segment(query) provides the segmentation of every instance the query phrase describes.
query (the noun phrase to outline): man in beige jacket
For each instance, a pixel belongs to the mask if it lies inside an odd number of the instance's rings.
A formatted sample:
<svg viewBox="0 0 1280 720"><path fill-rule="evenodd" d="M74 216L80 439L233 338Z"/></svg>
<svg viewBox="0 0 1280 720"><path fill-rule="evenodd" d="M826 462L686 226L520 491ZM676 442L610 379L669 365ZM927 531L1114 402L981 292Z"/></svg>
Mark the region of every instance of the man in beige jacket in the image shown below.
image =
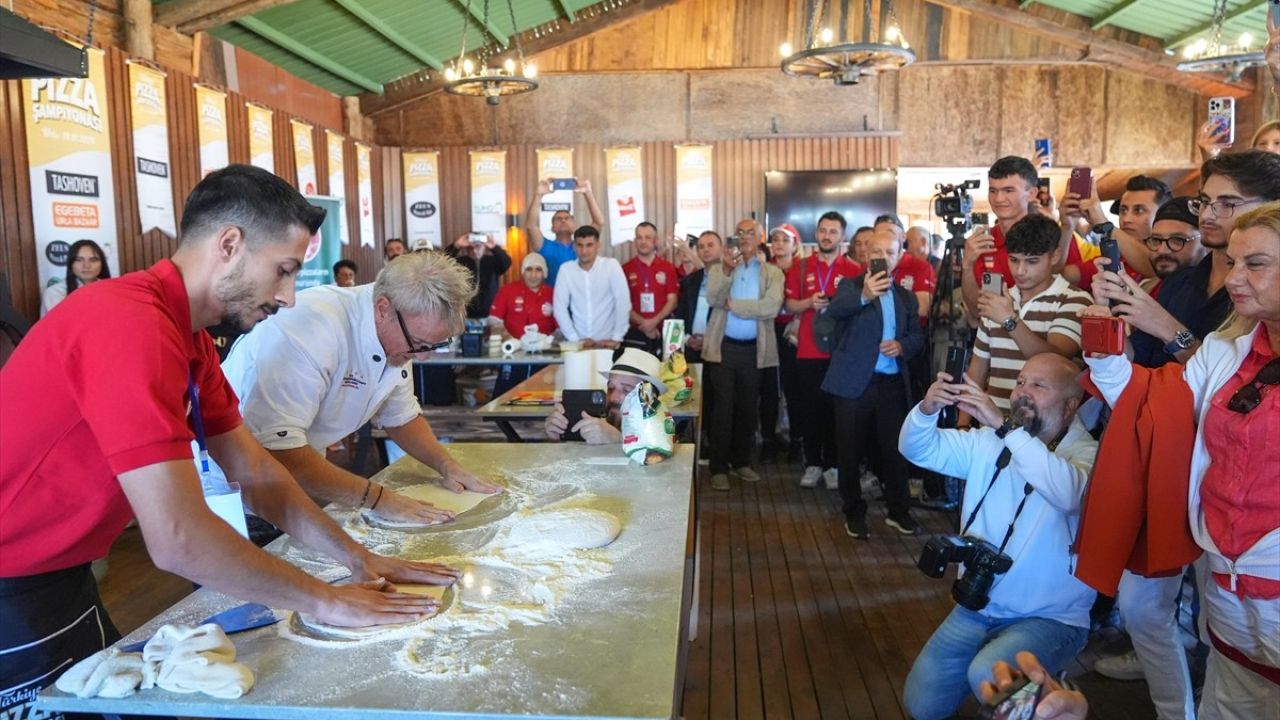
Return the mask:
<svg viewBox="0 0 1280 720"><path fill-rule="evenodd" d="M730 489L730 471L746 482L756 482L760 477L750 466L757 420L762 369L778 366L778 355L773 324L783 302L784 276L776 266L766 262L758 250L764 238L763 229L755 220L745 219L737 224L734 235L727 240L723 258L718 267L707 267L707 298L711 311L703 342L704 371L710 375L715 413L709 418L711 483L714 490Z"/></svg>

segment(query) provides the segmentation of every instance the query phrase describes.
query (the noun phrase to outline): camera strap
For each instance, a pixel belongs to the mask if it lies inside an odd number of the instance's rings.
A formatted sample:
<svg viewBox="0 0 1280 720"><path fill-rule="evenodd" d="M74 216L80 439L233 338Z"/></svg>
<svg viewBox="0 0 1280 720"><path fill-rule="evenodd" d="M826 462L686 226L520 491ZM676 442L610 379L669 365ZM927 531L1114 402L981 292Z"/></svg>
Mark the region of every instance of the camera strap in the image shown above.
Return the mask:
<svg viewBox="0 0 1280 720"><path fill-rule="evenodd" d="M969 529L975 520L988 495L993 488L1002 471L1006 468L1011 460L1011 451L1006 447L1001 450L996 462L996 469L987 488L967 519L961 531L962 536L966 535ZM1024 484L1024 495L1017 508L999 548L999 552L1003 553L1014 532L1016 522L1024 508L1028 498L1034 490L1033 486L1028 482ZM1066 433L1065 428L1063 433L1048 445L1049 452L1053 453Z"/></svg>

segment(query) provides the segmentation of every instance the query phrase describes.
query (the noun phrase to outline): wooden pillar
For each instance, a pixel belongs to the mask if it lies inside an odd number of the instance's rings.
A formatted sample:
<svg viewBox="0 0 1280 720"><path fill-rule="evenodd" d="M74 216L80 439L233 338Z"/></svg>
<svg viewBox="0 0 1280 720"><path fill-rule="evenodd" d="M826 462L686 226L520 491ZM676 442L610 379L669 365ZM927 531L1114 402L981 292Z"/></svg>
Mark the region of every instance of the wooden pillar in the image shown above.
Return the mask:
<svg viewBox="0 0 1280 720"><path fill-rule="evenodd" d="M342 105L346 134L356 140L361 141L366 140L365 118L361 115L359 97L355 96L342 97Z"/></svg>
<svg viewBox="0 0 1280 720"><path fill-rule="evenodd" d="M125 22L125 50L129 55L147 60L154 61L155 57L154 46L152 4L151 0L123 0L123 14Z"/></svg>

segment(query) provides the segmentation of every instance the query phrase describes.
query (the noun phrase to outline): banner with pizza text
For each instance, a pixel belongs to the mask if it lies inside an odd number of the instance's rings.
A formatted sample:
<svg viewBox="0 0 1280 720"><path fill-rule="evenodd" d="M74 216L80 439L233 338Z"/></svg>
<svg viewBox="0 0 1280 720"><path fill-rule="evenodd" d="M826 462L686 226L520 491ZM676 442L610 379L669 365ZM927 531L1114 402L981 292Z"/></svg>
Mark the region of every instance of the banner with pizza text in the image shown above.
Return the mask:
<svg viewBox="0 0 1280 720"><path fill-rule="evenodd" d="M341 243L344 245L350 243L349 224L346 209L345 158L345 137L326 129L325 133L328 158L328 173L329 195L342 199L344 208L339 212L339 223Z"/></svg>
<svg viewBox="0 0 1280 720"><path fill-rule="evenodd" d="M138 195L138 207L141 230L144 234L156 228L170 237L176 237L176 228L171 177L167 117L165 74L134 62L128 62L131 124L133 134L134 166Z"/></svg>
<svg viewBox="0 0 1280 720"><path fill-rule="evenodd" d="M315 164L312 125L296 120L290 120L295 159L297 188L303 195L315 195L317 191L317 174Z"/></svg>
<svg viewBox="0 0 1280 720"><path fill-rule="evenodd" d="M30 177L33 226L41 288L65 280L69 246L79 239L93 239L103 250L113 275L119 274L110 135L103 52L92 48L88 50L88 78L47 78L22 80L24 111Z"/></svg>
<svg viewBox="0 0 1280 720"><path fill-rule="evenodd" d="M712 147L708 145L676 145L676 223L684 233L698 235L707 230L714 230L712 172Z"/></svg>
<svg viewBox="0 0 1280 720"><path fill-rule="evenodd" d="M360 238L360 246L365 247L375 247L375 234L373 218L373 197L371 179L371 149L357 142L356 146L357 166L358 217L358 226Z"/></svg>
<svg viewBox="0 0 1280 720"><path fill-rule="evenodd" d="M402 156L406 217L405 243L412 250L424 247L443 248L440 213L439 152L404 152Z"/></svg>
<svg viewBox="0 0 1280 720"><path fill-rule="evenodd" d="M541 148L536 150L537 177L539 181L550 181L573 178L573 150L569 148ZM574 190L570 188L558 189L553 188L550 193L542 197L539 215L539 226L544 238L551 239L555 237L552 228L552 218L556 212L563 210L573 214L574 210Z"/></svg>
<svg viewBox="0 0 1280 720"><path fill-rule="evenodd" d="M506 201L506 151L470 151L471 196L471 232L480 233L486 232L493 233L499 243L505 245L507 224Z"/></svg>
<svg viewBox="0 0 1280 720"><path fill-rule="evenodd" d="M641 157L641 147L606 148L606 173L609 231L611 244L616 246L633 239L635 226L645 219Z"/></svg>
<svg viewBox="0 0 1280 720"><path fill-rule="evenodd" d="M198 123L198 140L200 144L200 171L202 177L229 164L225 93L218 90L200 85L194 85Z"/></svg>
<svg viewBox="0 0 1280 720"><path fill-rule="evenodd" d="M246 103L248 126L250 164L275 174L274 148L273 111L267 108L250 103Z"/></svg>

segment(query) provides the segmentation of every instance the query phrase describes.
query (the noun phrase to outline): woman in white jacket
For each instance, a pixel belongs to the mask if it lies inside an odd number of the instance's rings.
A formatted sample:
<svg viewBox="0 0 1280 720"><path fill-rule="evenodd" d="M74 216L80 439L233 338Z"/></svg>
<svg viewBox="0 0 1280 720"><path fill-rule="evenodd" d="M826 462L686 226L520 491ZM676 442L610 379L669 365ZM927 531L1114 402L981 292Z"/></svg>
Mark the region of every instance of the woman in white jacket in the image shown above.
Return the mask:
<svg viewBox="0 0 1280 720"><path fill-rule="evenodd" d="M1227 248L1230 270L1226 283L1236 312L1221 329L1208 337L1187 363L1182 375L1192 391L1197 428L1190 472L1189 515L1192 534L1205 552L1196 563L1202 601L1201 636L1212 647L1199 712L1200 720L1246 720L1280 716L1280 391L1274 387L1280 383L1280 202L1269 202L1238 218ZM1132 367L1125 355L1086 357L1095 383L1113 406L1132 376ZM1100 279L1124 285L1122 278L1106 272Z"/></svg>

